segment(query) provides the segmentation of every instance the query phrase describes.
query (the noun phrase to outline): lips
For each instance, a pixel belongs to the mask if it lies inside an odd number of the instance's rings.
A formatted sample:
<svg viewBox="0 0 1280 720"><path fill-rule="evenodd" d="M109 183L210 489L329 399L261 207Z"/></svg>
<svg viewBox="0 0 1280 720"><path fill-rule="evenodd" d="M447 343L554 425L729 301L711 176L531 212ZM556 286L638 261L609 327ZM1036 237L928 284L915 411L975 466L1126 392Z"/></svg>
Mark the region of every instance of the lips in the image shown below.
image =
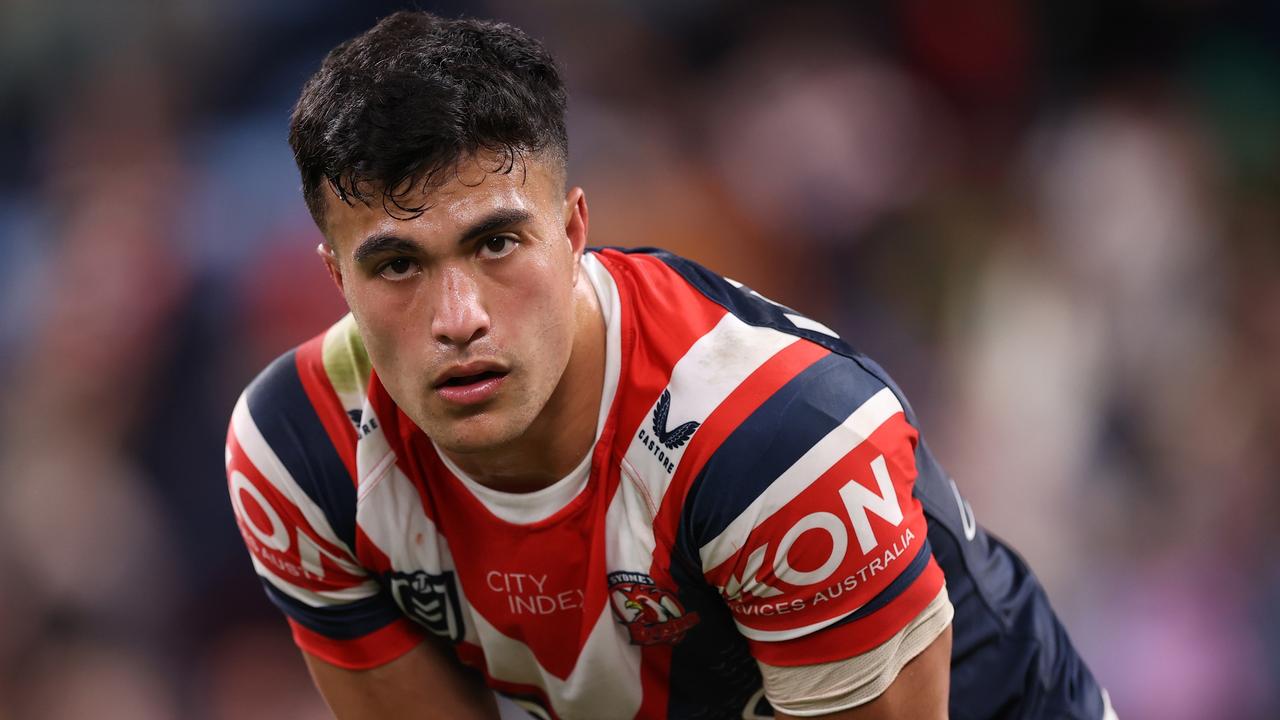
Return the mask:
<svg viewBox="0 0 1280 720"><path fill-rule="evenodd" d="M496 371L485 371L475 374L463 375L450 377L439 383L437 387L455 387L468 385L484 381L493 377L498 377L506 374Z"/></svg>
<svg viewBox="0 0 1280 720"><path fill-rule="evenodd" d="M435 392L446 402L457 405L472 405L481 403L491 398L497 391L507 376L507 370L496 364L485 362L479 362L451 367L439 376L434 385Z"/></svg>

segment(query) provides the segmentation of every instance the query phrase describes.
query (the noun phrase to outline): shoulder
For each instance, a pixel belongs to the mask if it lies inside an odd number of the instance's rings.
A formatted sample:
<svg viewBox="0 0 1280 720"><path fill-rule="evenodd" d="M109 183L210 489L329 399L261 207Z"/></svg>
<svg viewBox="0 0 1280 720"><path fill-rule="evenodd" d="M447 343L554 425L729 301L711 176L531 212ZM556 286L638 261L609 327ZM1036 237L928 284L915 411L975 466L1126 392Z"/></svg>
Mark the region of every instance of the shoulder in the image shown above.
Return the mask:
<svg viewBox="0 0 1280 720"><path fill-rule="evenodd" d="M849 345L831 328L734 280L722 276L690 260L655 248L599 250L598 257L622 285L629 284L640 323L639 334L650 336L650 353L670 336L691 329L667 378L668 392L657 399L656 414L707 420L713 411L730 415L719 423L728 431L700 476L740 477L748 467L758 476L764 474L759 463L789 463L844 426L853 433L870 433L896 414L914 424L912 413L899 389L881 367ZM694 319L701 311L691 306L711 307L710 318ZM665 301L672 297L679 298L673 306Z"/></svg>
<svg viewBox="0 0 1280 720"><path fill-rule="evenodd" d="M724 439L708 459L691 491L686 520L695 546L702 548L704 567L714 565L764 519L785 508L787 516L802 515L833 499L839 504L839 488L831 485L838 477L864 477L866 486L877 487L873 465L878 457L915 475L913 457L919 434L907 418L905 403L885 376L866 358L829 352L811 353L799 372L777 369L776 389L761 400Z"/></svg>
<svg viewBox="0 0 1280 720"><path fill-rule="evenodd" d="M694 537L704 542L714 536L769 487L807 484L837 459L856 449L878 444L897 453L913 450L916 440L911 411L900 391L881 367L857 351L825 325L687 259L655 248L597 250L596 255L631 301L646 359L664 368L658 381L665 383L650 410L654 439L666 446L664 452L674 463L683 460L681 427L701 434L699 452L683 462L694 475L686 514L693 523Z"/></svg>
<svg viewBox="0 0 1280 720"><path fill-rule="evenodd" d="M783 304L773 301L740 282L721 275L691 260L657 248L594 248L595 255L608 268L620 285L640 300L647 307L656 307L659 312L686 316L693 307L702 307L714 314L730 316L746 325L774 329L791 336L810 340L836 353L853 355L854 351L830 328Z"/></svg>
<svg viewBox="0 0 1280 720"><path fill-rule="evenodd" d="M921 439L897 390L875 364L859 355L837 353L802 338L777 354L793 353L798 362L789 367L772 360L744 384L766 388L747 403L710 453L685 495L675 548L699 568L724 599L741 633L748 638L758 659L780 665L826 662L863 652L887 640L937 594L942 580L928 544L926 518L914 491L919 472L915 458ZM809 634L839 625L840 629L810 642Z"/></svg>
<svg viewBox="0 0 1280 720"><path fill-rule="evenodd" d="M927 521L915 491L919 437L909 405L887 374L825 325L688 260L660 251L602 251L602 261L631 295L646 358L671 369L649 388L654 402L626 457L639 478L672 474L678 511L655 523L655 532L715 587L758 660L776 665L816 664L852 657L886 642L922 612L943 588L943 577L929 547Z"/></svg>
<svg viewBox="0 0 1280 720"><path fill-rule="evenodd" d="M298 412L305 405L322 405L330 393L341 407L357 409L362 405L372 374L372 367L353 317L348 314L321 333L278 357L256 376L245 389L244 396L252 406L266 414Z"/></svg>
<svg viewBox="0 0 1280 720"><path fill-rule="evenodd" d="M266 495L275 495L293 505L309 507L321 512L343 541L354 540L355 477L354 454L361 419L360 410L369 375L361 370L361 358L367 367L367 358L349 315L324 332L276 358L249 383L233 410L227 441L227 462L235 502L237 475Z"/></svg>
<svg viewBox="0 0 1280 720"><path fill-rule="evenodd" d="M916 471L913 456L918 440L911 411L900 391L881 367L857 351L825 325L687 259L658 249L599 250L599 259L631 293L647 358L674 358L645 425L636 444L656 447L661 465L683 464L691 477L683 509L683 544L702 549L703 568L712 566L756 528L756 523L786 506L783 516L791 516L817 496L819 503L842 502L833 478L859 477L867 487L880 489L871 463L881 456L907 494ZM645 453L636 451L627 455L640 470L645 469ZM699 436L691 455L679 444L695 432ZM677 344L672 338L682 333L689 335ZM679 349L664 354L667 344ZM690 317L705 312L709 318Z"/></svg>
<svg viewBox="0 0 1280 720"><path fill-rule="evenodd" d="M308 653L338 666L358 669L376 666L396 658L419 643L422 635L409 626L377 578L371 575L357 547L355 445L361 416L349 414L344 404L361 393L370 380L360 372L358 334L348 318L271 362L248 386L235 405L227 437L226 468L231 506L239 531L270 600L287 615L296 644Z"/></svg>
<svg viewBox="0 0 1280 720"><path fill-rule="evenodd" d="M298 445L316 450L325 445L341 445L354 441L359 429L360 416L372 377L372 367L352 315L347 315L323 332L276 358L249 383L240 399L254 424L276 428L287 425L289 433L273 434L281 446Z"/></svg>

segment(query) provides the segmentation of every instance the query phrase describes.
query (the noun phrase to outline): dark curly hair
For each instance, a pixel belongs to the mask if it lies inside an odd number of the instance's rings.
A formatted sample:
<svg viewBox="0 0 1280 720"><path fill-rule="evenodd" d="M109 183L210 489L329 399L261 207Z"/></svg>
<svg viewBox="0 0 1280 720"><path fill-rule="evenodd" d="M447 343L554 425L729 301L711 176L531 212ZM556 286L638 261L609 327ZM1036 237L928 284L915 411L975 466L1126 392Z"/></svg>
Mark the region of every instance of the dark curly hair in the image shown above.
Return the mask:
<svg viewBox="0 0 1280 720"><path fill-rule="evenodd" d="M530 154L547 151L562 167L567 160L566 93L552 57L540 43L508 24L469 19L445 19L423 12L402 11L385 18L367 32L334 48L306 84L292 113L289 139L302 179L305 200L314 219L323 229L325 180L346 204L356 200L368 205L378 195L386 212L414 218L428 207L407 202L414 192L440 187L462 159L488 151L499 159L494 172L509 172Z"/></svg>

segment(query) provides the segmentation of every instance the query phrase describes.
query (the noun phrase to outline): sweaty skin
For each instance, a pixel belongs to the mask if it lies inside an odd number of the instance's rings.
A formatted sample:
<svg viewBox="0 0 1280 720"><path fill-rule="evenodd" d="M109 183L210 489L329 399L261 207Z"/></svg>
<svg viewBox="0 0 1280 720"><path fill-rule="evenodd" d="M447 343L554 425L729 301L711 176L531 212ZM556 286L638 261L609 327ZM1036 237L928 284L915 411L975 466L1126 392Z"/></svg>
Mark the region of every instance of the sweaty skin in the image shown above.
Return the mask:
<svg viewBox="0 0 1280 720"><path fill-rule="evenodd" d="M506 173L494 172L495 158L463 159L449 183L403 201L405 205L424 203L428 208L416 218L393 217L378 202L346 204L330 192L324 218L328 247L320 247L327 267L354 315L379 378L399 407L461 468L478 481L500 491L525 492L540 489L569 473L591 449L604 374L604 320L595 294L578 266L587 238L587 205L580 187L563 193L562 171L556 161L533 154Z"/></svg>

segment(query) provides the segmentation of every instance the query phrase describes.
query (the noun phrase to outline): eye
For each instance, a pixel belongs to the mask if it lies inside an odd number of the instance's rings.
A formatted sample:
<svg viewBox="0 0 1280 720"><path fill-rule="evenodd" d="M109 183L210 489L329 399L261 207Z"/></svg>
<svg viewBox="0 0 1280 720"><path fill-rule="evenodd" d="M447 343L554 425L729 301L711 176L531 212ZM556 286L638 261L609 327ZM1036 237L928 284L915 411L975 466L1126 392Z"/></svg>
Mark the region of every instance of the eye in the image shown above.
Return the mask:
<svg viewBox="0 0 1280 720"><path fill-rule="evenodd" d="M379 267L378 271L378 275L385 279L393 281L399 281L404 280L416 273L418 269L417 263L413 260L405 257L401 257L390 260Z"/></svg>
<svg viewBox="0 0 1280 720"><path fill-rule="evenodd" d="M481 243L479 251L482 257L493 259L503 257L511 253L517 245L516 240L512 236L506 235L496 235L485 240Z"/></svg>

